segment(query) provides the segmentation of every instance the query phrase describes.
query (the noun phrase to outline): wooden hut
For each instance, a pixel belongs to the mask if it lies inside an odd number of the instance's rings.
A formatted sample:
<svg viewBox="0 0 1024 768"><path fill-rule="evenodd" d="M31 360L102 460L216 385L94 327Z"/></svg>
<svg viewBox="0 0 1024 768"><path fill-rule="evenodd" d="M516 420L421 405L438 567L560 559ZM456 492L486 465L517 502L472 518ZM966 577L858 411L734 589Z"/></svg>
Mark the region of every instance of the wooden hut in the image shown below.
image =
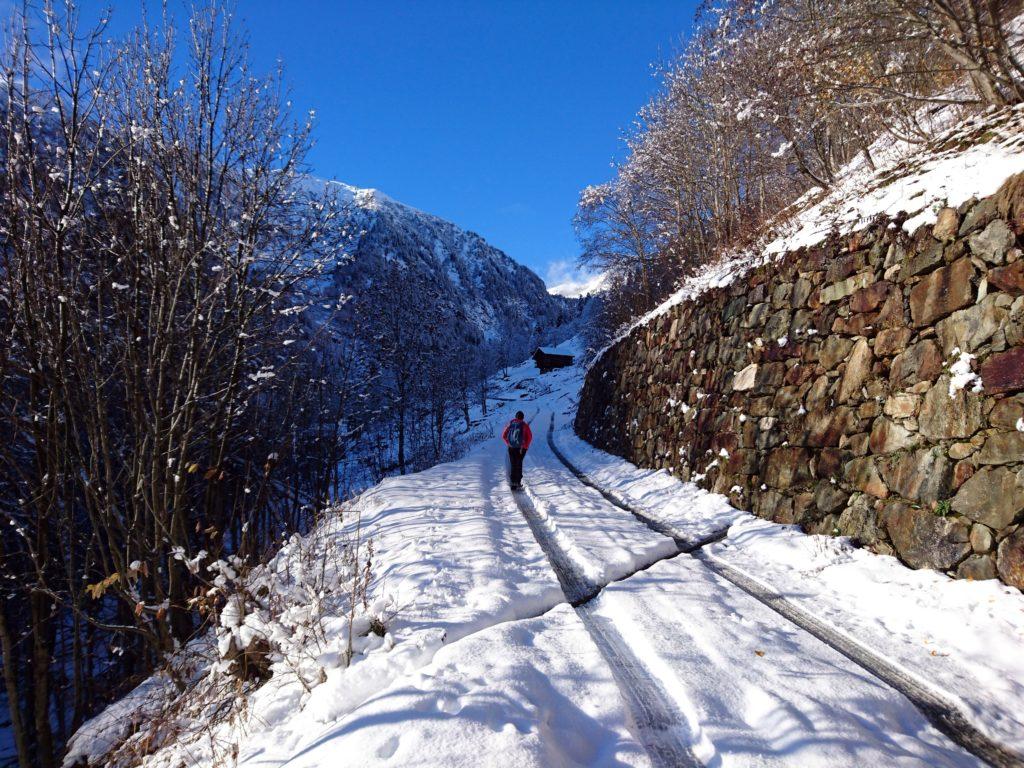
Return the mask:
<svg viewBox="0 0 1024 768"><path fill-rule="evenodd" d="M532 357L536 364L541 374L543 374L555 369L572 365L574 360L573 355L556 348L544 347L540 347L534 352Z"/></svg>

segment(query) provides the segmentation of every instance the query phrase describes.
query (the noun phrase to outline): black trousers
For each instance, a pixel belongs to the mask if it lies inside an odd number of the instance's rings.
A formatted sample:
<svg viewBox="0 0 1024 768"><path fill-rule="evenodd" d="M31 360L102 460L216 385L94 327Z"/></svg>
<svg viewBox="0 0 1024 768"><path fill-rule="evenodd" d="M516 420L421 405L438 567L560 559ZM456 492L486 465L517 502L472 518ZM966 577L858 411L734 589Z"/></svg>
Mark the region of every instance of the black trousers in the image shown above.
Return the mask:
<svg viewBox="0 0 1024 768"><path fill-rule="evenodd" d="M509 447L508 449L511 469L510 474L510 481L512 485L517 485L521 484L523 471L523 460L526 452L521 448Z"/></svg>

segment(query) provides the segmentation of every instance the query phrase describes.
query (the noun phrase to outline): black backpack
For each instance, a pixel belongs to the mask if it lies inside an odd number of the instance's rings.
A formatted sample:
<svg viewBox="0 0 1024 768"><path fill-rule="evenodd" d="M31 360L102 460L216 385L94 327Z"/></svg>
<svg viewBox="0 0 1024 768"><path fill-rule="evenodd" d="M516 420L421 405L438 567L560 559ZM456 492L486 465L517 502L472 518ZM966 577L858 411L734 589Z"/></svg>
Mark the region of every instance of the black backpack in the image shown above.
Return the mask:
<svg viewBox="0 0 1024 768"><path fill-rule="evenodd" d="M517 448L521 448L523 439L523 430L524 422L519 420L513 420L509 426L507 434L507 440L510 447Z"/></svg>

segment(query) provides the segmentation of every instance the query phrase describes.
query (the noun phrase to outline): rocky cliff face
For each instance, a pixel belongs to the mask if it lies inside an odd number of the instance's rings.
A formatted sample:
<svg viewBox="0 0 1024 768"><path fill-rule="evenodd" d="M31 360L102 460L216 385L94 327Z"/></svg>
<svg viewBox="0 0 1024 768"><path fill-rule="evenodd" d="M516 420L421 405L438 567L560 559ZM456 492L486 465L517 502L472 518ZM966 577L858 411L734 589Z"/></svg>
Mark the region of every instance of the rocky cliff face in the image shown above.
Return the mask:
<svg viewBox="0 0 1024 768"><path fill-rule="evenodd" d="M996 578L1024 588L1024 260L1020 248L1024 231L1024 177L1017 176L991 198L940 211L937 223L906 236L897 222L883 220L848 237L789 254L695 300L681 303L635 329L598 359L587 375L575 428L583 438L641 465L662 468L724 494L736 505L775 521L800 524L810 532L851 536L876 551L894 554L910 566L939 569L966 578Z"/></svg>
<svg viewBox="0 0 1024 768"><path fill-rule="evenodd" d="M550 294L541 278L472 231L466 231L451 222L404 205L375 190L360 189L333 182L327 187L339 195L343 206L343 226L353 233L343 255L320 289L330 295L358 294L379 277L389 263L398 263L410 274L417 274L431 286L431 300L445 307L450 321L442 332L450 344L508 343L510 356L518 360L538 343L562 341L573 334L567 326L579 313L581 302Z"/></svg>

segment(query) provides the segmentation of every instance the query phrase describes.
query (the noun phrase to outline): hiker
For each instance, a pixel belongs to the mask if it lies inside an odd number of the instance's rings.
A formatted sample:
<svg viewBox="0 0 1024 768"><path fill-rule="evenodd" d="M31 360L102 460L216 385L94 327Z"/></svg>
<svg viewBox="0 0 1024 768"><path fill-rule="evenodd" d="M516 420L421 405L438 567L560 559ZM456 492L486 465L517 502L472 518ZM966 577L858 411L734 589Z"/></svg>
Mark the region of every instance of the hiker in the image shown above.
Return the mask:
<svg viewBox="0 0 1024 768"><path fill-rule="evenodd" d="M522 488L523 459L532 441L532 433L530 427L525 421L525 417L523 411L518 411L502 432L502 438L508 449L511 467L510 482L512 490L518 490Z"/></svg>

